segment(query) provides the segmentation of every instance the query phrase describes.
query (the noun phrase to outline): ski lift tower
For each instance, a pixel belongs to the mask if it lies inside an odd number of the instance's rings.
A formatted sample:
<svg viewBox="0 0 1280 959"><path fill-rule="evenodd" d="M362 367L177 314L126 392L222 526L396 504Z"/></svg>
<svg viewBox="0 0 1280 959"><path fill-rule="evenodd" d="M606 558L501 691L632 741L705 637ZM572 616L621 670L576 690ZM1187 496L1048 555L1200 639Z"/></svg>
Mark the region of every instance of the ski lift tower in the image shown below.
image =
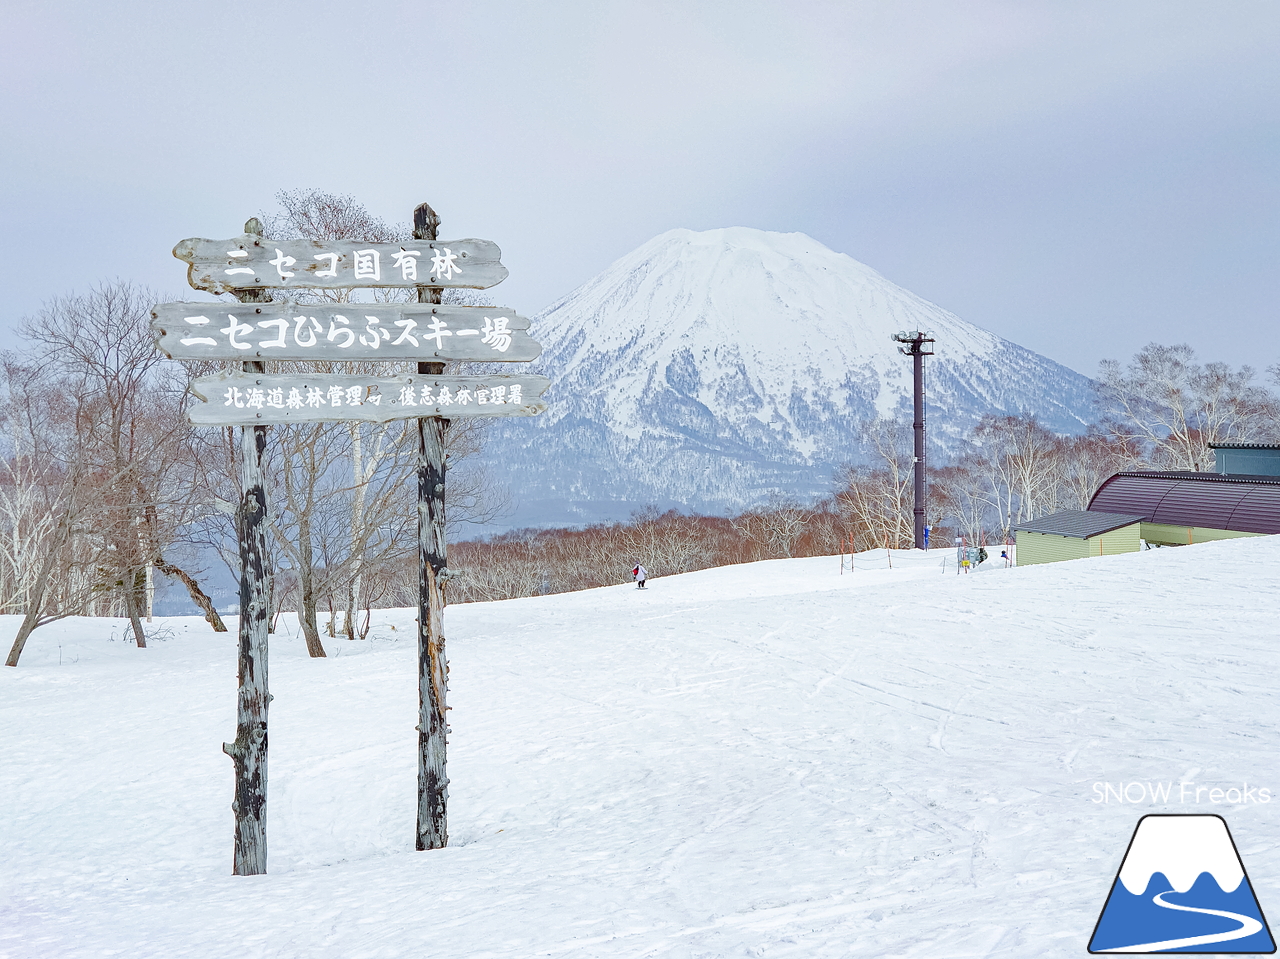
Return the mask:
<svg viewBox="0 0 1280 959"><path fill-rule="evenodd" d="M926 472L924 384L924 356L933 355L932 345L937 341L928 334L920 331L893 333L891 338L900 344L898 352L913 357L914 377L914 510L914 546L918 549L926 549Z"/></svg>

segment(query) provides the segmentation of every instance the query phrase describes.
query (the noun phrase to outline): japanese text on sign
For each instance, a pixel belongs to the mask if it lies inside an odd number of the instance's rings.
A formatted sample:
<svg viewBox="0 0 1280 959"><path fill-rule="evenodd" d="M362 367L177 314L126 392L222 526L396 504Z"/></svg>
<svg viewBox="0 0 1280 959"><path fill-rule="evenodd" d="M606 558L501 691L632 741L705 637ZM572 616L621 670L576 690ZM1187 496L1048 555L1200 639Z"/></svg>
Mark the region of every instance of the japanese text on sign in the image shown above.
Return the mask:
<svg viewBox="0 0 1280 959"><path fill-rule="evenodd" d="M546 408L540 397L550 384L549 379L534 374L469 376L402 375L387 377L327 373L274 374L226 373L195 379L190 390L199 401L189 408L190 421L197 424L222 425L354 420L379 421L437 416L448 418L530 416Z"/></svg>
<svg viewBox="0 0 1280 959"><path fill-rule="evenodd" d="M225 344L237 350L300 347L304 349L315 347L323 341L332 344L339 349L348 349L358 341L361 345L375 350L388 341L393 346L408 344L417 347L423 342L434 342L437 349L443 348L444 337L480 337L480 342L501 355L511 346L512 334L507 316L482 317L482 328L450 329L448 322L436 317L422 329L412 316L393 321L394 331L379 316L370 314L356 315L354 320L342 314L335 314L329 320L327 328L315 315L302 314L288 318L280 317L248 322L228 312L224 322L207 315L185 316L182 321L192 329L178 340L184 346L204 345L217 346L222 344L212 334L216 332L225 335ZM268 331L265 339L257 339L264 335L260 330Z"/></svg>
<svg viewBox="0 0 1280 959"><path fill-rule="evenodd" d="M464 271L457 262L459 257L448 248L430 251L430 270L420 279L418 271L418 260L424 253L420 250L402 250L392 252L389 266L392 271L399 270L397 278L407 285L428 284L431 279L450 280ZM354 250L349 257L353 280L369 280L378 281L382 279L381 251L375 249ZM345 268L348 257L342 253L323 251L312 256L323 268L312 272L313 277L339 277L339 263ZM274 267L279 280L284 281L294 278L297 274L292 268L298 263L298 259L285 253L278 246L274 250L275 256L267 262ZM232 265L222 270L225 276L252 275L257 271L247 266ZM232 262L249 257L249 252L243 249L226 250L226 255Z"/></svg>
<svg viewBox="0 0 1280 959"><path fill-rule="evenodd" d="M262 304L164 303L153 308L152 328L159 346L170 358L189 360L222 359L226 360L349 361L406 359L451 361L526 362L538 357L542 347L528 336L529 320L504 308L417 304L297 304L287 300Z"/></svg>
<svg viewBox="0 0 1280 959"><path fill-rule="evenodd" d="M319 386L287 387L273 387L269 388L228 386L222 396L222 405L242 409L317 409L325 407L360 406L365 404L380 405L383 398L380 386L359 384L350 386L331 384L326 389ZM457 407L511 404L519 406L524 404L523 384L475 386L465 385L452 388L447 384L429 383L419 387L410 384L400 387L398 394L387 405L414 406L430 406L442 409Z"/></svg>
<svg viewBox="0 0 1280 959"><path fill-rule="evenodd" d="M189 280L194 288L223 293L240 289L304 287L332 288L420 286L490 288L508 276L500 261L501 251L492 241L474 239L364 244L348 241L272 240L248 234L226 240L194 238L181 241L174 249L174 255L190 263Z"/></svg>

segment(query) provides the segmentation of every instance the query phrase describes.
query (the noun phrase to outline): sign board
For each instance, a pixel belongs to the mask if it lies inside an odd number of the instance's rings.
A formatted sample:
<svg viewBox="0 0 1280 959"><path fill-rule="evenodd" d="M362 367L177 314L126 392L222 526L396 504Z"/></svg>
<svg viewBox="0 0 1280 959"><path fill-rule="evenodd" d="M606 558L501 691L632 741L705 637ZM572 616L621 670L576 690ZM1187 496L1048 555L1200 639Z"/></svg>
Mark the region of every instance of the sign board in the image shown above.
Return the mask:
<svg viewBox="0 0 1280 959"><path fill-rule="evenodd" d="M529 320L506 308L418 304L349 303L299 305L287 301L266 303L165 303L154 307L152 327L160 350L173 360L373 361L380 360L523 362L537 358L542 347L528 336Z"/></svg>
<svg viewBox="0 0 1280 959"><path fill-rule="evenodd" d="M439 216L425 202L414 209L414 240L398 244L347 241L267 240L256 217L246 222L244 234L228 240L186 239L174 246L174 256L187 262L190 286L216 294L233 293L240 302L170 303L154 307L152 326L158 347L173 359L236 362L242 370L194 379L188 417L192 424L240 428L239 503L235 512L240 554L242 611L240 619L236 740L223 746L235 767L235 875L258 875L266 872L267 719L270 697L266 681L270 556L266 545L268 500L263 464L270 424L418 419L418 653L419 681L417 850L446 846L446 668L442 584L447 579L445 514L446 420L461 417L531 416L547 409L541 398L551 381L536 375L445 376L426 373L385 376L316 372L265 374L267 360L331 365L354 361L418 361L418 370L435 370L448 360L521 362L535 359L541 348L527 336L528 321L507 309L446 306L432 287L488 289L507 277L498 245L485 240L438 241ZM340 290L372 287L417 288L418 304L338 303L308 305L272 301L266 290L300 288Z"/></svg>
<svg viewBox="0 0 1280 959"><path fill-rule="evenodd" d="M196 378L189 389L200 401L188 410L189 421L197 425L233 426L355 420L377 422L433 416L451 419L465 417L532 416L547 409L540 397L551 382L539 374L458 376L412 374L389 377L331 373L263 374L234 372Z"/></svg>
<svg viewBox="0 0 1280 959"><path fill-rule="evenodd" d="M500 261L501 251L493 241L473 239L450 241L409 240L402 243L366 243L355 241L272 240L248 233L224 241L190 237L176 244L173 255L189 263L188 280L193 288L218 293L257 289L302 287L333 289L423 286L486 289L503 281L509 273Z"/></svg>

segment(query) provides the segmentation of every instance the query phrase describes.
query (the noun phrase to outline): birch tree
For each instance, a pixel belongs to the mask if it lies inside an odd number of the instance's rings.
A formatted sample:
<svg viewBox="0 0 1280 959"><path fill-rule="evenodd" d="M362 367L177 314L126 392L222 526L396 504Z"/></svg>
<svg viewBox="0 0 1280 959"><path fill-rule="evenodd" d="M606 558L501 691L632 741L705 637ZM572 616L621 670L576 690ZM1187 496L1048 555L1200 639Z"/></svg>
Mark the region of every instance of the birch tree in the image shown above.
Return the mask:
<svg viewBox="0 0 1280 959"><path fill-rule="evenodd" d="M1118 472L1142 468L1145 464L1140 445L1133 441L1106 434L1094 427L1084 435L1066 438L1063 442L1061 464L1058 475L1060 509L1085 509L1103 482Z"/></svg>
<svg viewBox="0 0 1280 959"><path fill-rule="evenodd" d="M16 666L34 629L83 610L99 581L91 574L98 568L100 542L87 534L93 529L87 459L79 430L82 402L73 391L68 397L56 384L8 354L0 366L4 379L6 457L0 495L4 503L5 611L23 615L5 665Z"/></svg>
<svg viewBox="0 0 1280 959"><path fill-rule="evenodd" d="M856 550L888 546L899 547L914 541L913 494L914 440L910 424L882 418L863 422L859 428L859 437L870 458L868 463L844 466L838 473L835 503L843 524L853 536Z"/></svg>
<svg viewBox="0 0 1280 959"><path fill-rule="evenodd" d="M1000 527L999 515L991 500L992 481L971 457L967 457L954 464L931 471L930 480L930 504L935 516L954 522L956 535L963 536L968 543L981 543L986 532Z"/></svg>
<svg viewBox="0 0 1280 959"><path fill-rule="evenodd" d="M968 456L979 473L987 479L987 496L996 513L1002 534L1006 535L1011 527L1057 509L1058 471L1063 451L1060 438L1037 422L1034 417L996 416L988 414L981 419L970 435L974 450Z"/></svg>
<svg viewBox="0 0 1280 959"><path fill-rule="evenodd" d="M1106 428L1120 440L1142 444L1156 468L1200 472L1213 470L1215 459L1210 443L1253 442L1274 434L1278 406L1274 396L1253 382L1254 372L1248 365L1235 370L1223 362L1199 363L1192 348L1186 344L1166 346L1150 342L1124 367L1116 360L1103 360L1097 383L1098 404Z"/></svg>
<svg viewBox="0 0 1280 959"><path fill-rule="evenodd" d="M57 594L57 571L61 565L64 587L70 589L73 581L92 589L96 607L107 596L128 616L138 647L147 643L140 619L147 603L145 585L150 567L179 571L165 553L175 542L192 506L185 441L190 430L181 411L185 381L155 349L149 329L150 308L158 298L153 292L121 282L100 285L86 294L56 297L19 326L26 348L5 367L12 452L24 475L31 472L30 459L23 463L23 447L39 451L38 460L60 464L59 494L45 503L57 520L50 543L78 554L94 553L96 574L86 575L87 567L49 559L50 580L30 595L28 614L40 608L36 623L47 621L50 597ZM196 596L195 577L184 572L184 581ZM66 614L75 604L60 604L60 614Z"/></svg>

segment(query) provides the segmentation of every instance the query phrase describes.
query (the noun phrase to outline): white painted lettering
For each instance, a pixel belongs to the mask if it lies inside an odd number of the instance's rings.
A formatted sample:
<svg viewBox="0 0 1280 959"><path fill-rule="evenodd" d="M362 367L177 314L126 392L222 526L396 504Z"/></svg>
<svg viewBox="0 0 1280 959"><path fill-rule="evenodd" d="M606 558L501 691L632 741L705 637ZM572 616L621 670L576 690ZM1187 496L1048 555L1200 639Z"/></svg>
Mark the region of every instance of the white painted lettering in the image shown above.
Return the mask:
<svg viewBox="0 0 1280 959"><path fill-rule="evenodd" d="M297 259L286 255L278 248L275 251L277 257L267 262L276 267L279 275L281 279L290 278L296 274L287 270L286 268L295 264Z"/></svg>
<svg viewBox="0 0 1280 959"><path fill-rule="evenodd" d="M329 260L328 269L317 271L313 274L317 277L337 277L337 272L336 265L341 255L334 253L323 253L313 256L317 260Z"/></svg>
<svg viewBox="0 0 1280 959"><path fill-rule="evenodd" d="M354 252L354 274L356 279L371 279L377 282L380 278L380 252L370 249Z"/></svg>
<svg viewBox="0 0 1280 959"><path fill-rule="evenodd" d="M259 348L270 348L274 347L285 348L287 344L285 339L288 329L288 320L279 317L278 319L259 321L257 325L261 328L278 327L278 336L274 340L263 341L259 343Z"/></svg>

